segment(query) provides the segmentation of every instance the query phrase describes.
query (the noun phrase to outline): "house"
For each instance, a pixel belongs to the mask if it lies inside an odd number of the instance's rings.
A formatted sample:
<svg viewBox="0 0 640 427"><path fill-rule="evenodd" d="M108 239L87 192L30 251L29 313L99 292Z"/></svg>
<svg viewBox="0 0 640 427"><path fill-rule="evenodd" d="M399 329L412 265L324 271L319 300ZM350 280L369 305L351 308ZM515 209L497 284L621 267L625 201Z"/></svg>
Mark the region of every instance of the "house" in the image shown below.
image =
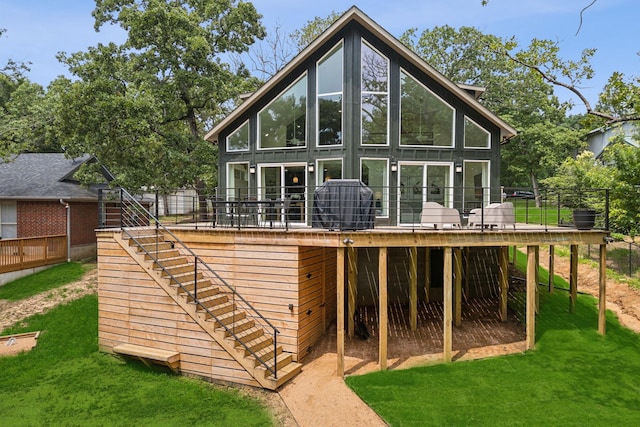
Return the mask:
<svg viewBox="0 0 640 427"><path fill-rule="evenodd" d="M520 295L526 331L515 338L521 350L534 348L539 246L569 245L576 257L578 244L600 245L601 265L606 263L606 230L580 231L543 222L491 228L483 220L486 206L501 199L499 151L501 142L515 135L515 130L476 100L481 88L458 85L446 79L354 6L262 87L205 136L219 147L219 183L215 227L163 226L125 190L119 191L117 226L98 231L99 349L162 364L183 374L203 377L210 381L238 383L275 390L299 372L314 347L326 336L335 340L336 374L345 375L345 357L357 343L356 334L363 324L372 333L364 354L377 354L379 368L386 370L399 341L438 335L415 350L449 363L472 346L489 345L480 339L515 322L507 304L512 295ZM374 215L373 226L349 228L314 226L315 202L337 182L358 183L353 195ZM509 248L526 246L528 268L526 280L516 292L509 292ZM604 334L606 269L602 268L598 329ZM577 257L570 285L572 310L577 297ZM463 227L460 214L475 215L472 227ZM422 212L435 202L438 212ZM338 203L337 210L353 208Z"/></svg>
<svg viewBox="0 0 640 427"><path fill-rule="evenodd" d="M587 138L588 150L594 153L594 157L597 159L601 158L606 147L612 142L613 138L622 136L624 142L629 145L637 148L640 147L640 141L638 125L632 122L624 122L608 126L603 126L593 130L587 134Z"/></svg>
<svg viewBox="0 0 640 427"><path fill-rule="evenodd" d="M500 144L515 135L516 130L476 100L482 88L454 84L355 7L347 12L324 33L206 135L206 139L219 146L219 184L227 199L254 197L261 199L294 199L309 213L314 190L328 179L359 179L373 190L376 207L376 224L418 224L423 201L434 201L449 207L466 211L500 199ZM298 222L311 224L310 215L298 215Z"/></svg>
<svg viewBox="0 0 640 427"><path fill-rule="evenodd" d="M68 239L69 259L79 259L95 256L96 250L96 241L95 230L98 226L98 195L96 187L88 188L83 187L74 175L83 164L96 162L95 157L85 155L79 158L68 158L62 153L22 153L0 164L0 238L5 239L18 239L36 237L64 235ZM102 168L103 175L106 182L112 179L108 171Z"/></svg>

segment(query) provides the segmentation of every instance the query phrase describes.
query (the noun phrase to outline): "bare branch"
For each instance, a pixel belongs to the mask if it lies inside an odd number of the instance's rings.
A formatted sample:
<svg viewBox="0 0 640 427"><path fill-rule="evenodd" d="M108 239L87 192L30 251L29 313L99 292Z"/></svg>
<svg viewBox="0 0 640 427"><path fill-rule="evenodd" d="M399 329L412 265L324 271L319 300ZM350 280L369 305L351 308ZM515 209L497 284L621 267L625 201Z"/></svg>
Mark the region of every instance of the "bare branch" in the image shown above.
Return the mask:
<svg viewBox="0 0 640 427"><path fill-rule="evenodd" d="M584 95L580 91L580 90L573 85L560 81L543 71L540 67L532 65L520 60L505 50L504 53L508 58L516 63L535 71L546 81L554 85L566 88L577 96L584 105L586 110L587 114L595 116L606 120L608 124L631 121L640 121L640 115L625 117L617 117L610 114L604 113L593 109L590 103Z"/></svg>
<svg viewBox="0 0 640 427"><path fill-rule="evenodd" d="M597 0L592 0L592 2L581 10L580 15L580 23L577 31L576 32L576 37L580 31L581 28L583 23L583 13L590 7L594 4L595 4Z"/></svg>

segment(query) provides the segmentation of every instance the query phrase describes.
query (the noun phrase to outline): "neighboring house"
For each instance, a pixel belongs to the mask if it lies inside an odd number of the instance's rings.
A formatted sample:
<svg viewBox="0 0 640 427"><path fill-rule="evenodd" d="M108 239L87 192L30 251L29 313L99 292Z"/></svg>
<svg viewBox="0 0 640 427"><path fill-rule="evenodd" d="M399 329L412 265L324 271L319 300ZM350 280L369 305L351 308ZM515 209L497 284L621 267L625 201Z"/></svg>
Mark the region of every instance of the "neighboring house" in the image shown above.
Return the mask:
<svg viewBox="0 0 640 427"><path fill-rule="evenodd" d="M588 150L594 153L595 158L600 159L606 147L612 142L613 138L622 135L625 143L638 148L640 144L638 136L640 134L640 130L635 122L624 122L613 125L601 127L591 131L587 135Z"/></svg>
<svg viewBox="0 0 640 427"><path fill-rule="evenodd" d="M83 164L97 161L94 157L86 155L79 158L69 159L62 153L30 153L18 155L14 158L0 164L0 238L5 239L65 235L69 237L70 258L79 259L95 255L96 247L96 239L95 230L98 226L98 192L96 187L88 188L81 185L74 175ZM103 168L104 183L112 179L111 175Z"/></svg>
<svg viewBox="0 0 640 427"><path fill-rule="evenodd" d="M376 206L376 224L418 223L422 202L434 201L452 208L466 211L500 199L500 143L515 135L516 130L477 101L481 88L451 82L354 6L290 63L209 132L205 139L219 145L219 194L231 200L253 197L263 200L289 198L303 203L308 213L315 188L329 178L360 179L373 190ZM303 214L298 222L311 225L311 219Z"/></svg>

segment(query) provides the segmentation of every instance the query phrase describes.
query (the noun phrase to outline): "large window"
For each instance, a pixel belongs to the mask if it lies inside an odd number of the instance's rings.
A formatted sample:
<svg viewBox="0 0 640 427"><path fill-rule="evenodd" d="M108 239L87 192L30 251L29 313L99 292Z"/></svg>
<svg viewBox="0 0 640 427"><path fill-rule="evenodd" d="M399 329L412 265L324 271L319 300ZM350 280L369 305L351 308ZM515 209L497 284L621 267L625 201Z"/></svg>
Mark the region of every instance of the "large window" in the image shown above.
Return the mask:
<svg viewBox="0 0 640 427"><path fill-rule="evenodd" d="M227 168L228 175L227 196L228 200L244 200L248 198L249 193L249 181L248 177L249 171L249 165L246 163L228 163Z"/></svg>
<svg viewBox="0 0 640 427"><path fill-rule="evenodd" d="M400 145L409 146L426 146L453 147L454 139L454 109L447 104L407 73L402 70L401 75L401 102Z"/></svg>
<svg viewBox="0 0 640 427"><path fill-rule="evenodd" d="M318 146L324 146L338 145L342 144L342 118L343 78L343 48L341 42L319 62L317 68L317 110L318 132Z"/></svg>
<svg viewBox="0 0 640 427"><path fill-rule="evenodd" d="M399 206L400 212L400 223L406 224L419 223L421 215L423 203L429 201L436 202L448 207L452 207L453 198L452 175L452 165L449 163L437 163L405 162L400 164L399 172L400 192L400 202Z"/></svg>
<svg viewBox="0 0 640 427"><path fill-rule="evenodd" d="M7 202L0 202L0 238L6 239L9 238L17 238L17 210L15 201L11 201Z"/></svg>
<svg viewBox="0 0 640 427"><path fill-rule="evenodd" d="M376 216L381 217L388 217L389 198L388 185L388 159L371 159L363 158L361 161L361 179L373 192L373 199Z"/></svg>
<svg viewBox="0 0 640 427"><path fill-rule="evenodd" d="M464 146L471 148L490 148L490 133L481 127L470 119L465 116L464 125Z"/></svg>
<svg viewBox="0 0 640 427"><path fill-rule="evenodd" d="M291 147L300 147L306 145L306 110L307 88L307 78L306 74L290 87L258 114L259 132L259 147L262 149L269 149Z"/></svg>
<svg viewBox="0 0 640 427"><path fill-rule="evenodd" d="M489 179L489 161L464 161L464 176L464 210L482 207L490 202Z"/></svg>
<svg viewBox="0 0 640 427"><path fill-rule="evenodd" d="M226 138L227 148L227 152L238 151L245 151L249 149L249 125L248 121L244 123L231 134Z"/></svg>
<svg viewBox="0 0 640 427"><path fill-rule="evenodd" d="M318 164L317 185L321 185L325 181L332 179L342 179L342 159L318 159Z"/></svg>
<svg viewBox="0 0 640 427"><path fill-rule="evenodd" d="M361 50L361 131L362 144L388 144L388 87L389 61L370 46L363 39Z"/></svg>

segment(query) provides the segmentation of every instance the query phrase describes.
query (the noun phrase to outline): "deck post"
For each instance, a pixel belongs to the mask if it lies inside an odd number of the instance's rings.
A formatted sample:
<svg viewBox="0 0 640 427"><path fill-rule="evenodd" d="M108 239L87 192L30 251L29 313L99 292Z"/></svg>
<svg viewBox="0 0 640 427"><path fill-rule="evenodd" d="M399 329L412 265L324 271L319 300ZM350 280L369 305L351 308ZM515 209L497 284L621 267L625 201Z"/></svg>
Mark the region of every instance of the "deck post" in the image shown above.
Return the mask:
<svg viewBox="0 0 640 427"><path fill-rule="evenodd" d="M501 322L507 322L507 313L508 291L509 284L508 279L509 260L508 257L508 246L501 246L499 252L499 284L500 288L499 303L499 312Z"/></svg>
<svg viewBox="0 0 640 427"><path fill-rule="evenodd" d="M539 277L540 279L540 248L539 246L535 246L535 262L536 266L535 270L536 296L536 313L539 313L539 301L540 297L539 293L539 289L538 285L540 282Z"/></svg>
<svg viewBox="0 0 640 427"><path fill-rule="evenodd" d="M462 312L461 314L462 296L462 250L458 248L453 249L454 261L454 274L453 274L455 282L454 283L454 323L456 327L461 327L461 320Z"/></svg>
<svg viewBox="0 0 640 427"><path fill-rule="evenodd" d="M598 332L602 335L606 334L606 282L607 278L606 273L606 261L607 259L606 244L600 244L599 275L599 303L598 326Z"/></svg>
<svg viewBox="0 0 640 427"><path fill-rule="evenodd" d="M337 324L337 376L342 377L344 376L344 349L345 345L344 328L345 321L344 304L345 265L345 247L337 247L337 254Z"/></svg>
<svg viewBox="0 0 640 427"><path fill-rule="evenodd" d="M554 245L550 245L549 250L549 258L548 277L548 284L549 292L551 295L554 291L554 287L555 271L554 273L555 266L554 251L555 247Z"/></svg>
<svg viewBox="0 0 640 427"><path fill-rule="evenodd" d="M387 370L387 346L388 324L388 299L387 288L388 266L387 247L379 247L379 314L380 318L379 329L379 362L380 370Z"/></svg>
<svg viewBox="0 0 640 427"><path fill-rule="evenodd" d="M348 277L348 316L347 320L348 328L348 336L353 339L355 328L354 324L357 302L357 289L358 267L358 255L357 248L350 246L347 249Z"/></svg>
<svg viewBox="0 0 640 427"><path fill-rule="evenodd" d="M409 280L410 290L409 294L410 312L410 329L414 332L417 328L417 247L413 246L409 248L410 267L409 268Z"/></svg>
<svg viewBox="0 0 640 427"><path fill-rule="evenodd" d="M526 282L526 349L533 349L535 345L535 337L536 301L536 276L537 264L536 266L535 246L527 246L527 259Z"/></svg>
<svg viewBox="0 0 640 427"><path fill-rule="evenodd" d="M424 260L425 272L425 280L424 284L425 288L425 302L429 304L430 298L429 293L430 295L431 277L431 248L425 246L425 256Z"/></svg>
<svg viewBox="0 0 640 427"><path fill-rule="evenodd" d="M577 297L577 286L578 264L578 245L571 245L570 250L570 279L569 283L570 291L570 303L569 312L574 314Z"/></svg>
<svg viewBox="0 0 640 427"><path fill-rule="evenodd" d="M452 359L452 293L453 289L452 264L452 247L445 247L444 250L443 277L444 286L443 293L444 300L443 315L443 358L444 362L450 362Z"/></svg>

